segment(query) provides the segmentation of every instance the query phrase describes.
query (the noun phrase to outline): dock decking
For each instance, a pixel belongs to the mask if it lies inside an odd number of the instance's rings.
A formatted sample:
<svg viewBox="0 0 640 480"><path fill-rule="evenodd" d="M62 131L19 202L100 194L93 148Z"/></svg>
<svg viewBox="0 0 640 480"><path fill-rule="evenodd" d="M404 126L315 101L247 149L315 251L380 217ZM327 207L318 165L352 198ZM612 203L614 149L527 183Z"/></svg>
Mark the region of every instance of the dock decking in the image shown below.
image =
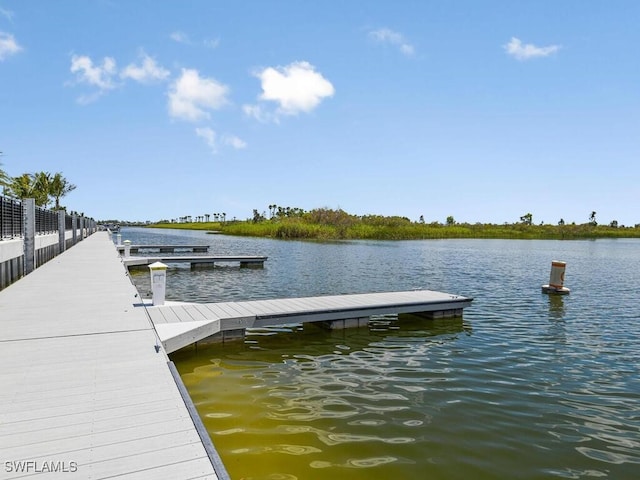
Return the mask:
<svg viewBox="0 0 640 480"><path fill-rule="evenodd" d="M65 471L76 478L103 478L206 479L228 478L207 437L201 438L196 427L200 418L191 419L189 399L183 399L172 373L166 352L159 345L156 333L144 309L134 307L139 301L136 290L127 277L120 257L105 232L99 231L0 292L0 455L0 479L29 476L55 468L53 478L60 478Z"/></svg>
<svg viewBox="0 0 640 480"><path fill-rule="evenodd" d="M435 317L461 316L464 308L470 305L473 299L460 296L426 290L391 292L345 295L216 303L189 303L148 307L148 311L166 351L170 353L215 334L225 331L295 323L348 320L369 317L373 315L408 313L430 313Z"/></svg>

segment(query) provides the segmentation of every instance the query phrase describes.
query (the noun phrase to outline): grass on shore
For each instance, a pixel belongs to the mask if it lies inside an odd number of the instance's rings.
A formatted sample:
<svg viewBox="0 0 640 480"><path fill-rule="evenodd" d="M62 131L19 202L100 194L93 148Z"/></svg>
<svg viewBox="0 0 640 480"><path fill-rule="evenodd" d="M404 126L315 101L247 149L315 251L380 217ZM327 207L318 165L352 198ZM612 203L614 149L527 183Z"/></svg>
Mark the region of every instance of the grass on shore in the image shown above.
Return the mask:
<svg viewBox="0 0 640 480"><path fill-rule="evenodd" d="M416 223L402 217L390 217L370 216L358 217L338 211L339 215L333 215L326 218L310 215L295 217L282 217L252 221L170 223L159 223L148 226L156 228L164 228L215 231L230 235L277 238L282 239L345 240L359 239L384 240L441 239L450 238L539 239L583 239L606 238L640 238L640 227L617 227L587 224L555 225L529 225L524 223L506 224L477 224L457 223L448 225L437 223Z"/></svg>

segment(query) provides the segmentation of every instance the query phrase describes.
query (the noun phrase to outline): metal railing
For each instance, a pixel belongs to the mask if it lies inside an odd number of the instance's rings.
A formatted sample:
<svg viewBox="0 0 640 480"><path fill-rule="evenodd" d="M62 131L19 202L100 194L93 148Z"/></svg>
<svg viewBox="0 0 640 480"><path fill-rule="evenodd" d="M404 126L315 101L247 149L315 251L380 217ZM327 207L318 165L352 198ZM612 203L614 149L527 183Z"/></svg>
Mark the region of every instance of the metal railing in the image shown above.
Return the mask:
<svg viewBox="0 0 640 480"><path fill-rule="evenodd" d="M19 200L12 199L0 196L0 240L7 239L19 238L24 236L24 214L23 203ZM58 212L49 210L36 206L35 211L35 228L36 234L48 234L58 232ZM73 215L65 214L65 230L74 230ZM84 218L88 222L86 226L94 226L94 219Z"/></svg>
<svg viewBox="0 0 640 480"><path fill-rule="evenodd" d="M58 231L58 213L56 212L47 210L36 206L35 211L35 228L37 234L43 234L54 233Z"/></svg>
<svg viewBox="0 0 640 480"><path fill-rule="evenodd" d="M0 196L0 239L21 237L23 234L24 225L23 220L23 209L22 202Z"/></svg>

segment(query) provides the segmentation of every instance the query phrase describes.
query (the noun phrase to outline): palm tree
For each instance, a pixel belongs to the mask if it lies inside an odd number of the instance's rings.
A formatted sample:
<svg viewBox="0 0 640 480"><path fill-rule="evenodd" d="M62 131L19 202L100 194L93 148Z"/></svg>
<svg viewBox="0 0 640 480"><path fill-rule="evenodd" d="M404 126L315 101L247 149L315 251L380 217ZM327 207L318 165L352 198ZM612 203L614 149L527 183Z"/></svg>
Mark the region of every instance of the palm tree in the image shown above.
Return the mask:
<svg viewBox="0 0 640 480"><path fill-rule="evenodd" d="M76 185L72 184L63 176L61 172L57 172L51 179L49 186L49 195L54 198L55 202L54 210L58 210L61 208L60 203L60 198L65 196L76 188Z"/></svg>
<svg viewBox="0 0 640 480"><path fill-rule="evenodd" d="M33 196L35 200L36 205L46 207L50 201L49 194L50 186L52 177L50 173L42 171L43 172L38 172L32 175L33 183Z"/></svg>
<svg viewBox="0 0 640 480"><path fill-rule="evenodd" d="M34 191L32 176L28 174L24 174L17 177L12 177L4 190L7 195L13 198L21 200L27 198L33 197L33 189Z"/></svg>
<svg viewBox="0 0 640 480"><path fill-rule="evenodd" d="M528 213L520 217L520 219L524 224L528 225L532 225L532 219L533 217L531 213Z"/></svg>
<svg viewBox="0 0 640 480"><path fill-rule="evenodd" d="M10 178L9 181L4 188L4 193L13 199L23 200L27 198L34 198L36 205L41 206L45 205L48 201L48 193L47 193L41 189L46 180L45 176L39 176L35 174L29 174L25 173L17 177Z"/></svg>

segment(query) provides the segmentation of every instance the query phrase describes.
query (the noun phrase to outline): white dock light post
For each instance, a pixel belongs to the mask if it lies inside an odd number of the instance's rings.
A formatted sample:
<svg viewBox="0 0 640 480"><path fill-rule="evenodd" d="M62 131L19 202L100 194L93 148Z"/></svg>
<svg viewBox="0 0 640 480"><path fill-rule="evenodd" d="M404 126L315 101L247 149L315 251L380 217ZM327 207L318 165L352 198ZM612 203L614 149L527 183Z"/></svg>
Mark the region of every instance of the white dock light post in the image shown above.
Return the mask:
<svg viewBox="0 0 640 480"><path fill-rule="evenodd" d="M156 262L148 266L149 267L151 279L152 295L152 302L154 306L164 305L166 288L166 275L167 265L160 262Z"/></svg>
<svg viewBox="0 0 640 480"><path fill-rule="evenodd" d="M118 246L122 245L122 235L119 233L118 232L116 236L117 240L117 244Z"/></svg>
<svg viewBox="0 0 640 480"><path fill-rule="evenodd" d="M129 240L125 240L124 243L124 256L125 258L129 258L130 256L131 245L131 241Z"/></svg>
<svg viewBox="0 0 640 480"><path fill-rule="evenodd" d="M542 292L545 293L568 294L571 289L564 287L564 278L565 272L566 262L553 260L552 263L549 284L542 286Z"/></svg>

